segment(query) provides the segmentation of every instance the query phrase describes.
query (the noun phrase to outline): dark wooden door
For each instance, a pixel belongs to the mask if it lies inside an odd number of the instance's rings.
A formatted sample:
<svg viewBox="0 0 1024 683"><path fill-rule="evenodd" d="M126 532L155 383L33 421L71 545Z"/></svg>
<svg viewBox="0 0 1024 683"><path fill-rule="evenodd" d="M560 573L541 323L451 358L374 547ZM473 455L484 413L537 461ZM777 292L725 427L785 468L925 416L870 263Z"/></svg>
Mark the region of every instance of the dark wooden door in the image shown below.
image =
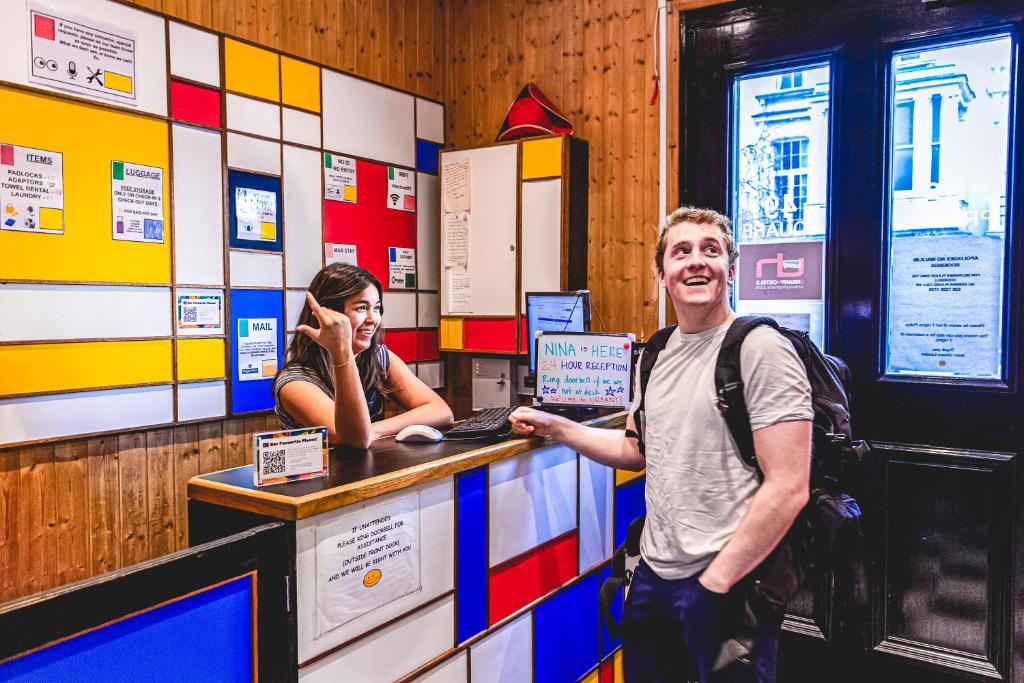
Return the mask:
<svg viewBox="0 0 1024 683"><path fill-rule="evenodd" d="M733 216L741 246L736 303L738 311L774 314L790 326L805 326L852 368L855 432L873 445L867 490L862 501L869 522L872 606L866 625L870 641L864 654L847 655L827 648L811 620L815 602L809 594L795 601L780 653L780 680L962 681L997 680L1024 681L1024 597L1021 486L1021 276L1021 182L1020 51L1024 3L1015 1L848 0L827 2L775 0L732 4L687 12L681 26L681 195L686 203L722 209ZM806 273L800 286L778 287L785 274Z"/></svg>

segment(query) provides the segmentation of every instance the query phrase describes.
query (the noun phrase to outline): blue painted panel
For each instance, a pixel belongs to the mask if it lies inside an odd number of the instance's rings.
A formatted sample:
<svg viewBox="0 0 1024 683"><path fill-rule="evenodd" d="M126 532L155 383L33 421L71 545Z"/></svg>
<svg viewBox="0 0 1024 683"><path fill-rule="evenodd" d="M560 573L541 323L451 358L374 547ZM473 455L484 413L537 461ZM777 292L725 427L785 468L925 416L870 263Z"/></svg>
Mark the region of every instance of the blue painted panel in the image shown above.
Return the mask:
<svg viewBox="0 0 1024 683"><path fill-rule="evenodd" d="M267 176L235 170L228 170L229 228L229 243L231 247L262 250L276 252L281 252L283 243L282 222L281 182L280 178ZM276 220L275 241L267 241L258 239L259 235L255 235L255 239L240 238L238 234L238 223L236 209L236 203L237 191L240 188L273 193L276 210Z"/></svg>
<svg viewBox="0 0 1024 683"><path fill-rule="evenodd" d="M230 326L229 330L231 395L231 412L236 414L273 408L272 378L254 380L240 381L238 369L238 342L239 320L258 318L273 318L277 319L278 343L278 369L282 365L284 353L283 293L279 290L265 290L231 289L230 294Z"/></svg>
<svg viewBox="0 0 1024 683"><path fill-rule="evenodd" d="M592 573L536 607L534 614L534 658L536 683L560 683L577 680L598 664L598 621L598 573Z"/></svg>
<svg viewBox="0 0 1024 683"><path fill-rule="evenodd" d="M422 140L416 140L416 147L417 171L429 173L437 175L438 170L438 154L442 145L428 141Z"/></svg>
<svg viewBox="0 0 1024 683"><path fill-rule="evenodd" d="M487 467L483 466L457 475L457 641L461 643L487 627L487 570L488 566L487 549Z"/></svg>
<svg viewBox="0 0 1024 683"><path fill-rule="evenodd" d="M615 651L621 644L621 639L612 636L606 628L604 620L599 611L598 617L600 636L600 658L603 660ZM611 607L611 612L615 620L621 624L623 605L621 597L622 595L621 590L613 601ZM603 585L610 575L611 571L610 567L606 567L599 572L600 581L600 585Z"/></svg>
<svg viewBox="0 0 1024 683"><path fill-rule="evenodd" d="M134 680L139 681L253 681L252 583L250 577L242 577L225 584L80 635L0 665L0 680L25 682Z"/></svg>
<svg viewBox="0 0 1024 683"><path fill-rule="evenodd" d="M614 544L616 548L624 542L629 523L637 517L645 513L646 508L644 496L645 488L645 477L640 477L616 488L615 493L615 523Z"/></svg>

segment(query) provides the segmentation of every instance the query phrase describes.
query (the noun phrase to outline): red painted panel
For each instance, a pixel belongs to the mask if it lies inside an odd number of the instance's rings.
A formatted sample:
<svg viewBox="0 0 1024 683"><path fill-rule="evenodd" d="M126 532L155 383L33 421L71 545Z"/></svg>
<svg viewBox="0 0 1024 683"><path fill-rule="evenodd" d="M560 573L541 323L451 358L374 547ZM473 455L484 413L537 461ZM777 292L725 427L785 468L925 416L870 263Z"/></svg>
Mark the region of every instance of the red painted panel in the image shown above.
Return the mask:
<svg viewBox="0 0 1024 683"><path fill-rule="evenodd" d="M520 328L520 352L525 354L529 352L529 345L532 341L527 338L528 330L528 321L525 315L520 318L521 325Z"/></svg>
<svg viewBox="0 0 1024 683"><path fill-rule="evenodd" d="M477 319L465 318L463 325L463 349L468 350L490 352L503 352L516 353L516 318Z"/></svg>
<svg viewBox="0 0 1024 683"><path fill-rule="evenodd" d="M178 119L216 128L221 127L220 92L215 89L207 88L188 83L172 80L170 85L171 105L171 118Z"/></svg>
<svg viewBox="0 0 1024 683"><path fill-rule="evenodd" d="M489 603L488 608L488 624L492 625L523 607L557 588L577 574L577 536L575 530L541 546L492 570L488 580Z"/></svg>
<svg viewBox="0 0 1024 683"><path fill-rule="evenodd" d="M416 330L385 330L384 342L390 350L407 363L415 362L416 358Z"/></svg>
<svg viewBox="0 0 1024 683"><path fill-rule="evenodd" d="M609 657L600 664L599 675L599 683L614 683L614 661L613 657Z"/></svg>
<svg viewBox="0 0 1024 683"><path fill-rule="evenodd" d="M381 282L384 288L388 289L388 247L416 248L416 213L386 208L388 189L387 166L362 160L356 160L357 203L323 201L325 243L356 244L358 265L372 272Z"/></svg>
<svg viewBox="0 0 1024 683"><path fill-rule="evenodd" d="M431 329L417 329L417 342L416 346L417 360L422 361L428 361L439 360L440 356L439 351L438 329L435 328Z"/></svg>

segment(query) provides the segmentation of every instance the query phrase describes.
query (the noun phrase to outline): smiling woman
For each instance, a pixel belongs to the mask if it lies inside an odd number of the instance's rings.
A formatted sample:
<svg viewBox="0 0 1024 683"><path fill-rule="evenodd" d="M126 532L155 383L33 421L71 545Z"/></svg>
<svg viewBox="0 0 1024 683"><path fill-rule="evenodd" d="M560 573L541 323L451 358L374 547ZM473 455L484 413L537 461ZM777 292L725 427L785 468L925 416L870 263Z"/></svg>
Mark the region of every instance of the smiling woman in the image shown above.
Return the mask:
<svg viewBox="0 0 1024 683"><path fill-rule="evenodd" d="M373 439L394 434L410 424L445 426L452 421L452 413L443 400L414 375L404 362L383 345L381 284L368 270L340 262L323 268L311 281L294 339L288 349L285 364L274 380L275 410L284 429L327 425L330 443L366 448ZM384 397L392 397L406 412L384 420Z"/></svg>

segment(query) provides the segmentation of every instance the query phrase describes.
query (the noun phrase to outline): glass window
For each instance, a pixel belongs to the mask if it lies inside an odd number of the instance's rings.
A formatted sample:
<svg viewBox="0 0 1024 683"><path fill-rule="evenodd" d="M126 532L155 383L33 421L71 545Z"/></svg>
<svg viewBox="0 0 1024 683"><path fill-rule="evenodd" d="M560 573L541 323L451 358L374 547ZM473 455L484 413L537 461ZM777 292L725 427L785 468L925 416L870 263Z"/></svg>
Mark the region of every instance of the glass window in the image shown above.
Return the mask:
<svg viewBox="0 0 1024 683"><path fill-rule="evenodd" d="M1009 123L1011 37L1001 35L977 40L951 42L928 49L894 54L891 66L890 98L892 102L890 218L888 250L888 284L886 374L994 380L1003 378L1003 286ZM915 110L921 117L918 128L930 135L914 146ZM929 171L914 181L914 166Z"/></svg>
<svg viewBox="0 0 1024 683"><path fill-rule="evenodd" d="M825 63L794 69L746 75L736 78L733 89L733 124L732 213L740 255L733 294L735 309L741 315L770 315L786 326L807 331L819 346L824 342L824 259L828 209L828 165L830 118L830 65Z"/></svg>

